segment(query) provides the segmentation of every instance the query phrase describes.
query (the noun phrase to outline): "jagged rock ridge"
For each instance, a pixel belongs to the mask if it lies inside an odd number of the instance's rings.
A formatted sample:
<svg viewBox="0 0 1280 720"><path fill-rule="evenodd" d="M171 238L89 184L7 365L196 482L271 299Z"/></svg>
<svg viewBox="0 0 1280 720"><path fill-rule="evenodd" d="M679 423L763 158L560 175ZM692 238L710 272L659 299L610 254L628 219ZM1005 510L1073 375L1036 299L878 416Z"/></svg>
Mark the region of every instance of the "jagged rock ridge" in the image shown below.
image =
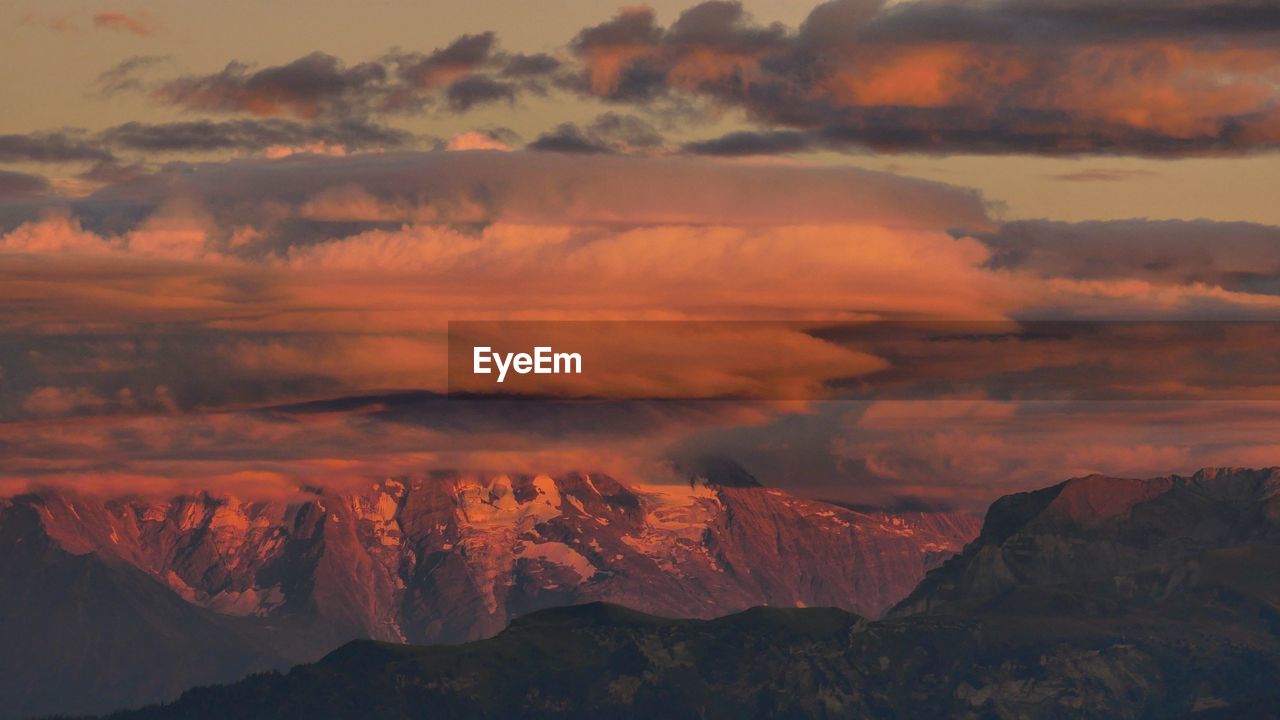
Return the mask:
<svg viewBox="0 0 1280 720"><path fill-rule="evenodd" d="M0 501L0 530L13 535L9 554L25 557L23 569L0 578L7 587L17 587L46 563L78 562L109 576L88 598L73 586L60 596L77 609L88 645L121 613L130 618L156 615L148 608L163 607L174 621L146 630L169 644L128 655L130 673L114 680L112 693L93 690L94 664L51 670L22 688L25 708L44 711L84 711L165 699L191 683L227 681L248 670L312 660L353 638L422 643L466 641L494 635L516 617L544 608L603 599L674 617L712 617L754 606L837 606L875 617L908 593L928 569L958 551L978 530L978 518L962 513L903 513L859 512L748 484L628 485L600 473L541 476L436 473L429 476L380 480L346 492L308 491L281 501L251 501L206 492L161 500L132 497L107 499L53 489ZM25 638L56 632L41 623L55 621L23 605L9 621ZM183 652L197 657L210 633L228 639L215 665L182 664ZM0 653L0 668L22 668L29 658ZM35 555L21 555L37 545L47 549Z"/></svg>
<svg viewBox="0 0 1280 720"><path fill-rule="evenodd" d="M1016 590L1051 589L1084 583L1111 583L1140 572L1147 577L1167 577L1170 583L1190 581L1189 573L1199 573L1205 554L1226 547L1267 547L1280 544L1280 469L1206 468L1192 475L1144 479L1118 479L1095 475L1073 479L1038 491L1007 496L992 504L978 538L960 554L932 573L893 612L898 615L947 612L964 613Z"/></svg>
<svg viewBox="0 0 1280 720"><path fill-rule="evenodd" d="M228 616L318 616L355 637L418 642L459 641L492 635L516 616L534 609L600 599L675 616L710 617L756 605L831 605L875 617L907 594L931 566L958 550L977 532L977 518L963 513L867 513L797 498L771 488L710 486L628 486L606 475L528 476L439 474L427 477L378 481L356 492L320 494L290 502L248 502L204 493L160 502L132 499L102 501L63 493L43 493L20 501L38 509L48 534L69 553L113 556L159 579L190 602Z"/></svg>

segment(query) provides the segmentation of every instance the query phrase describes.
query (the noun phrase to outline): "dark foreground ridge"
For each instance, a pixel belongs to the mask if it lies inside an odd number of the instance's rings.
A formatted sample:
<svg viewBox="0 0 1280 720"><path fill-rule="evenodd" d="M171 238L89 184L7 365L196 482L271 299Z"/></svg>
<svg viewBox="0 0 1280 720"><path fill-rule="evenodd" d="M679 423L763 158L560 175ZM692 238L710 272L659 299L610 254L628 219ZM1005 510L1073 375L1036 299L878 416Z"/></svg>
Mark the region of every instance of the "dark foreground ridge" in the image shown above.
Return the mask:
<svg viewBox="0 0 1280 720"><path fill-rule="evenodd" d="M935 572L885 621L870 621L840 610L758 608L712 620L672 620L598 602L522 616L495 638L454 646L419 647L362 641L349 643L316 663L251 677L233 685L191 690L174 703L111 716L120 720L184 718L601 718L883 717L1032 718L1280 717L1280 472L1226 469L1155 480L1081 478L1038 492L1006 497L991 507L982 534L965 552Z"/></svg>

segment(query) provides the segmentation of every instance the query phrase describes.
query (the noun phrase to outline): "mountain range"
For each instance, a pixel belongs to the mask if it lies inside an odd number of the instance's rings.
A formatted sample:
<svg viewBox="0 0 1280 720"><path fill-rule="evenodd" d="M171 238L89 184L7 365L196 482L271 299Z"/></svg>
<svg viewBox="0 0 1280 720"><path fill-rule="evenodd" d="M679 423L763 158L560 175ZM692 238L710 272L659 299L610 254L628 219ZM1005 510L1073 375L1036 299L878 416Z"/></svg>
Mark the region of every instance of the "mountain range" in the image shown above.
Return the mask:
<svg viewBox="0 0 1280 720"><path fill-rule="evenodd" d="M172 718L596 718L738 718L742 717L847 718L1266 718L1280 714L1280 470L1209 469L1191 475L1142 480L1091 476L1000 499L989 509L977 539L926 577L911 594L878 621L836 608L754 608L711 620L660 617L600 601L530 613L493 638L456 645L415 646L364 640L350 642L319 661L284 672L259 673L230 686L193 689L174 703L117 715L117 720L168 720Z"/></svg>
<svg viewBox="0 0 1280 720"><path fill-rule="evenodd" d="M681 486L626 483L603 474L521 475L443 473L366 482L342 491L308 488L289 498L263 502L204 492L169 498L105 497L50 488L0 501L0 652L0 695L8 699L0 715L17 718L44 713L88 713L169 700L188 688L312 661L352 639L402 643L457 643L491 637L519 617L544 609L606 600L648 613L681 618L712 618L758 606L795 607L831 606L874 618L908 595L928 571L959 551L979 530L979 519L965 512L864 512L760 486L738 468L720 469Z"/></svg>

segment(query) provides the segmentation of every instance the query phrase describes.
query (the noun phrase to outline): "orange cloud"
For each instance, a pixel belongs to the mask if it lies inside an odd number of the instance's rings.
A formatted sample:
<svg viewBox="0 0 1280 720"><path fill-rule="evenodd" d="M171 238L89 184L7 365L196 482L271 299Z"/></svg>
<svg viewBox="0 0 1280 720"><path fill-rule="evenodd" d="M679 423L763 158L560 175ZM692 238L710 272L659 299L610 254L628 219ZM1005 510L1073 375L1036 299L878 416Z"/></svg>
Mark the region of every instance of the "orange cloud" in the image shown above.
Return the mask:
<svg viewBox="0 0 1280 720"><path fill-rule="evenodd" d="M68 414L74 411L92 411L106 405L106 400L98 396L89 388L73 388L41 387L30 393L23 402L23 408L31 414L39 416L55 416Z"/></svg>
<svg viewBox="0 0 1280 720"><path fill-rule="evenodd" d="M510 146L486 133L470 131L458 134L451 138L446 146L446 150L451 151L486 150L512 151Z"/></svg>
<svg viewBox="0 0 1280 720"><path fill-rule="evenodd" d="M118 11L103 11L95 14L93 18L94 27L114 30L128 33L138 36L149 36L157 30L158 24L152 16L145 12L130 14Z"/></svg>
<svg viewBox="0 0 1280 720"><path fill-rule="evenodd" d="M1209 324L1216 336L1184 339L1139 326L1092 343L973 330L954 342L935 334L865 343L811 334L814 321L893 319L1276 317L1280 296L1253 289L1273 233L1266 228L1213 225L997 225L971 191L877 174L803 165L767 166L665 158L572 158L525 152L441 152L243 160L145 176L0 235L0 366L13 393L0 393L0 482L13 486L55 482L151 487L298 484L450 466L508 471L659 466L672 446L693 448L752 428L765 438L748 449L762 452L804 439L775 437L798 417L824 423L820 402L832 380L883 401L861 416L835 419L841 436L810 450L837 465L792 471L816 478L859 478L879 493L950 492L936 485L944 479L966 503L998 486L1039 483L1079 469L1151 474L1238 455L1262 459L1273 445L1274 420L1250 410L1256 428L1194 406L1180 414L1136 407L1057 408L1065 419L1022 402L1046 391L1102 390L1124 400L1230 400L1274 393L1276 345L1265 332ZM663 373L663 358L639 354L581 392L607 400L575 404L446 401L446 324L458 320L767 320L809 322L640 336L688 369ZM770 402L688 404L688 397L765 396ZM600 333L579 338L594 354L615 351ZM913 393L946 397L951 406L901 403ZM1167 240L1159 257L1149 256L1152 233ZM669 402L616 402L635 395Z"/></svg>
<svg viewBox="0 0 1280 720"><path fill-rule="evenodd" d="M754 24L739 5L706 3L689 8L668 28L657 27L651 10L625 14L579 33L573 45L583 69L582 92L616 101L649 103L674 93L694 94L719 105L744 109L761 129L756 142L744 142L751 131L738 130L721 139L688 145L695 152L734 154L868 148L890 151L1063 154L1104 153L1168 156L1255 151L1270 147L1275 127L1277 51L1271 37L1277 20L1273 10L1244 3L1225 12L1254 13L1257 23L1226 23L1199 2L1172 2L1158 27L1146 21L1145 10L1123 1L1074 13L1063 5L1010 2L964 4L933 2L817 6L797 31Z"/></svg>
<svg viewBox="0 0 1280 720"><path fill-rule="evenodd" d="M1065 478L1100 473L1132 478L1190 472L1202 466L1274 466L1279 456L1272 434L1280 427L1280 406L1273 402L1177 403L1098 402L1077 404L1056 402L882 401L848 414L848 430L833 441L832 449L849 463L856 463L871 475L865 482L889 497L900 495L935 498L976 505L996 495L1042 487Z"/></svg>

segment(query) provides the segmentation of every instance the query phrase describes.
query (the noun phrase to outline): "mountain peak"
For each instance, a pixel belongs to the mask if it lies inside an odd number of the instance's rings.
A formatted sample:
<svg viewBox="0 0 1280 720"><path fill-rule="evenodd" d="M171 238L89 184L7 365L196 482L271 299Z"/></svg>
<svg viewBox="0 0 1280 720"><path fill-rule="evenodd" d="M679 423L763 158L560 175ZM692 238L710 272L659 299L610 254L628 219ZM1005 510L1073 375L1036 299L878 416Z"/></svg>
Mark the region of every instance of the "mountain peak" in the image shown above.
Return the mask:
<svg viewBox="0 0 1280 720"><path fill-rule="evenodd" d="M1095 524L1123 516L1129 512L1137 505L1151 500L1169 491L1177 481L1171 477L1144 479L1120 479L1095 474L1069 480L1064 483L1045 509L1047 514L1083 525Z"/></svg>
<svg viewBox="0 0 1280 720"><path fill-rule="evenodd" d="M864 513L762 487L740 465L720 457L699 465L706 481L689 486L628 483L603 473L437 473L371 481L364 485L296 495L288 500L252 502L201 491L165 499L92 497L52 489L42 494L39 516L47 534L70 553L98 555L136 567L192 604L226 615L324 622L340 636L415 642L460 641L493 635L512 618L553 606L612 601L661 615L711 617L756 605L837 606L873 617L907 594L924 573L977 534L976 518L960 514Z"/></svg>
<svg viewBox="0 0 1280 720"><path fill-rule="evenodd" d="M1006 496L992 504L979 536L963 553L928 575L918 588L892 611L895 615L941 611L988 601L1020 587L1070 587L1142 571L1168 571L1198 554L1216 548L1251 543L1280 541L1280 477L1274 469L1255 470L1232 468L1203 470L1190 477L1172 476L1145 479L1117 478L1095 475L1075 478L1042 490Z"/></svg>
<svg viewBox="0 0 1280 720"><path fill-rule="evenodd" d="M689 477L691 482L703 482L709 486L746 488L763 487L759 480L735 460L722 456L702 456L679 466Z"/></svg>

